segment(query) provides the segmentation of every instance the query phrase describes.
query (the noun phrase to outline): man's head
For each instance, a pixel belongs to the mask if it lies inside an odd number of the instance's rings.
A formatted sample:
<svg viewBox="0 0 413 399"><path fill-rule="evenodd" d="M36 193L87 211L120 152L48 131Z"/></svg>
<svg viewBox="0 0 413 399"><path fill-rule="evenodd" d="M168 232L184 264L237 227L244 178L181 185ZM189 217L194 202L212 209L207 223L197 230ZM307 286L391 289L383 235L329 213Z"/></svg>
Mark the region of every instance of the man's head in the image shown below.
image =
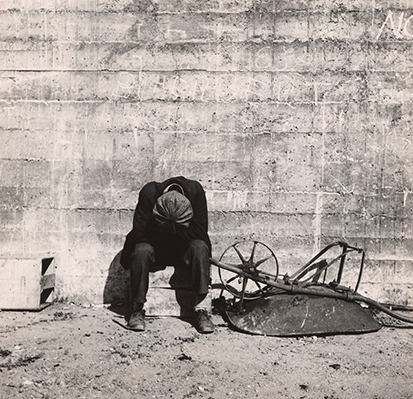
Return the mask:
<svg viewBox="0 0 413 399"><path fill-rule="evenodd" d="M190 201L182 194L176 190L171 190L166 192L158 198L153 209L153 215L159 227L160 227L166 231L174 230L175 225L181 225L188 227L193 215L193 210Z"/></svg>

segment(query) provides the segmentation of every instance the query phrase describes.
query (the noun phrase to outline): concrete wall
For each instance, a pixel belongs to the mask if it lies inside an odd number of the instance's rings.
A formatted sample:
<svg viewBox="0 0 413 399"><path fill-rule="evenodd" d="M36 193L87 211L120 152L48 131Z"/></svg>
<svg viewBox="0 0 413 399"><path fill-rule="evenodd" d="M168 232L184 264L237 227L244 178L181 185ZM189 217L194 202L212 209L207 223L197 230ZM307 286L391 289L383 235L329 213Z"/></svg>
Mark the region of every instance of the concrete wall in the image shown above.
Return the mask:
<svg viewBox="0 0 413 399"><path fill-rule="evenodd" d="M367 250L366 269L360 290L375 299L403 303L412 303L413 267L412 133L413 9L407 0L347 0L343 1L219 0L4 0L0 2L0 127L1 221L0 242L3 257L56 255L58 297L97 303L113 298L113 286L125 279L116 257L130 228L139 190L145 182L180 175L199 180L205 187L209 202L210 230L215 258L236 239L255 238L269 245L277 255L282 271L294 271L325 245L339 239Z"/></svg>

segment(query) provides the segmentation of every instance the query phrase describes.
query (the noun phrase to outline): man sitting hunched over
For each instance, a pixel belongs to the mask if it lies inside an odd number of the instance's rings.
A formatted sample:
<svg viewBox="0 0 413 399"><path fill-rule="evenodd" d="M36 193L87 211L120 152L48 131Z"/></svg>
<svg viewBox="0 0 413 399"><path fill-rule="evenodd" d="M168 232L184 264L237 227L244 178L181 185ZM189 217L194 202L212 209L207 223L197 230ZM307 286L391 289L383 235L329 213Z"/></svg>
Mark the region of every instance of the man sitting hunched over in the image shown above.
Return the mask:
<svg viewBox="0 0 413 399"><path fill-rule="evenodd" d="M206 300L210 283L210 267L211 243L208 234L208 223L207 204L204 190L199 182L181 176L171 178L163 182L149 182L141 189L133 220L133 227L126 237L120 260L122 266L126 269L130 269L131 283L131 314L128 324L129 329L142 332L145 328L145 318L144 307L149 284L149 273L167 265L173 265L177 267L186 265L190 267L191 278L195 296L196 328L201 333L210 333L214 331L214 326L210 319L207 311Z"/></svg>

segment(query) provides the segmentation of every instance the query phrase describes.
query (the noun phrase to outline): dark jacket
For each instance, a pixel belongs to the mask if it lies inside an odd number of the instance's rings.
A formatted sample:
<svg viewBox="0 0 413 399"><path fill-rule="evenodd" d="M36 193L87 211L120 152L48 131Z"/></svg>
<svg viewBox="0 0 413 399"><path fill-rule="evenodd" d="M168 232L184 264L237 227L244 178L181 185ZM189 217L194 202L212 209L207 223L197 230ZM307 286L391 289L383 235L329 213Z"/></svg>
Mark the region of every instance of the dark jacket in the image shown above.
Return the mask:
<svg viewBox="0 0 413 399"><path fill-rule="evenodd" d="M202 186L199 182L180 176L171 178L161 183L155 182L148 183L140 190L138 203L134 212L133 227L126 237L120 260L121 265L126 269L130 269L130 264L131 256L137 243L148 243L152 245L156 248L162 247L163 243L176 243L189 244L190 240L198 239L202 240L207 244L211 253L211 243L208 234L208 221L207 204L204 190ZM152 213L156 201L163 193L165 188L173 183L177 183L183 188L185 196L188 198L192 206L194 214L191 220L188 228L181 226L174 237L168 237L163 233L158 230Z"/></svg>

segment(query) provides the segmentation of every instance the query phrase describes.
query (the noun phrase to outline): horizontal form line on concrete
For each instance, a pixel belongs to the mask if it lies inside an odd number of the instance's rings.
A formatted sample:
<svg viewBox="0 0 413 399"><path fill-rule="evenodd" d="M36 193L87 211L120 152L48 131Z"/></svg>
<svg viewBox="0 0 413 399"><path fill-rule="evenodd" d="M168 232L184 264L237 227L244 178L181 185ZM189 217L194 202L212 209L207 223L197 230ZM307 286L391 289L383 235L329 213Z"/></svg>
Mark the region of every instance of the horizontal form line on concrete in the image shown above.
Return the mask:
<svg viewBox="0 0 413 399"><path fill-rule="evenodd" d="M228 13L253 12L257 13L270 12L285 12L290 13L304 11L311 11L315 13L329 12L331 8L327 2L295 1L287 2L271 1L259 2L252 0L248 0L241 2L226 1L210 2L199 2L195 8L192 2L168 1L156 1L157 10L149 3L142 2L142 11L138 7L138 2L133 3L128 0L112 1L103 1L93 0L89 1L45 0L33 0L29 1L21 0L2 0L0 4L0 10L25 12L32 11L69 12L74 12L115 13L126 12L135 14L139 11L150 14L157 13L195 13L199 12L208 13ZM379 11L388 9L390 3L393 11L403 11L406 9L401 7L403 2L365 2L356 1L341 3L335 8L335 14L372 10ZM179 4L182 8L176 9ZM186 9L181 9L185 7L189 7Z"/></svg>
<svg viewBox="0 0 413 399"><path fill-rule="evenodd" d="M366 38L361 39L357 38L347 38L342 39L330 38L312 38L311 36L306 40L295 38L286 39L264 38L258 36L254 36L247 39L231 40L217 37L212 40L206 40L202 38L198 39L181 39L167 40L165 39L151 40L144 39L140 40L120 40L116 41L96 40L72 40L46 39L38 39L32 38L28 39L14 38L6 40L0 40L0 46L10 45L14 43L27 44L31 46L38 44L56 44L81 46L90 45L119 45L126 46L130 45L141 46L146 43L150 43L160 47L170 46L210 44L225 45L235 45L244 44L248 45L255 44L259 45L284 44L306 44L310 43L340 44L348 44L346 45L356 44L377 45L389 43L404 43L407 45L413 41L409 38L387 39L389 38L377 40Z"/></svg>
<svg viewBox="0 0 413 399"><path fill-rule="evenodd" d="M203 131L195 130L161 130L137 129L129 130L121 128L116 129L108 128L110 129L95 129L95 133L102 133L107 132L116 133L117 130L122 134L128 134L133 135L136 131L138 132L147 133L152 135L153 133L165 135L189 135L208 134L218 136L240 136L242 137L247 136L249 137L273 135L277 136L298 134L296 135L320 135L327 134L330 132L313 131L309 132L305 131L276 131L278 132L262 130L260 131L220 130L201 130ZM54 135L56 131L42 129L42 130L11 128L0 128L0 132L4 132L4 131L25 133L29 134L40 131L45 134ZM35 157L17 158L3 157L2 160L10 160L17 159L25 161L29 161L50 160L50 158L42 157ZM59 132L73 133L75 131L83 134L85 133L77 129L61 129Z"/></svg>
<svg viewBox="0 0 413 399"><path fill-rule="evenodd" d="M19 7L13 2L12 6L7 6L3 0L3 4L0 4L0 14L10 13L53 14L89 14L93 15L108 14L141 15L149 17L153 17L165 15L207 15L219 16L220 15L257 15L270 14L274 15L285 14L328 15L332 12L328 6L324 9L311 7L311 1L300 7L293 8L288 2L285 2L285 8L280 8L278 3L271 7L261 7L256 4L251 4L244 7L240 6L225 10L220 8L216 8L210 7L201 9L179 10L155 10L151 11L143 10L134 10L130 7L116 8L116 4L110 8L93 8L79 7L73 8L69 7L50 7L42 6L36 7L29 4L25 4ZM390 7L372 2L358 2L358 7L352 7L343 6L343 8L334 10L334 15L353 14L371 12L386 12ZM404 12L406 9L397 4L392 4L391 10L394 12Z"/></svg>
<svg viewBox="0 0 413 399"><path fill-rule="evenodd" d="M6 9L0 8L0 14L18 13L25 14L31 13L34 14L88 14L92 15L107 14L120 14L138 16L154 17L159 16L168 15L172 16L177 15L179 16L184 15L213 15L214 17L218 16L235 15L263 14L263 12L253 10L251 7L232 11L228 10L211 9L199 10L194 9L189 11L175 10L177 11L162 11L146 12L145 10L139 11L126 10L122 9L114 10L113 9L105 10L77 9L53 9L49 8L27 9L21 9L14 7ZM299 9L265 10L265 14L288 14L293 13L311 15L325 14L326 12L305 8L303 9ZM343 10L340 14L360 12L365 12L361 10Z"/></svg>
<svg viewBox="0 0 413 399"><path fill-rule="evenodd" d="M110 69L106 68L98 69L78 69L74 70L70 69L25 69L12 68L8 69L1 69L0 72L8 72L23 73L25 74L29 72L42 74L68 72L74 74L82 73L89 74L99 73L102 74L115 74L125 72L132 75L138 75L142 74L165 75L169 74L173 75L186 74L197 74L226 75L242 75L246 74L255 75L262 75L273 74L271 75L290 73L296 75L318 77L323 74L336 75L355 75L368 76L367 71L361 70L348 70L332 71L328 69L318 72L311 70L296 70L292 69L268 70L263 69L255 70L244 69L230 70L223 70L219 69L213 70L208 70L204 68L191 68L169 69L156 70L154 69L146 69L132 70L123 68L117 69ZM381 73L392 75L405 75L409 76L411 72L405 71L403 72L384 70Z"/></svg>
<svg viewBox="0 0 413 399"><path fill-rule="evenodd" d="M312 212L302 212L294 211L276 210L272 211L266 210L251 210L247 209L237 210L221 210L212 209L207 212L212 215L216 214L229 215L239 215L243 216L247 213L250 215L282 215L287 217L301 215L316 214L316 209ZM129 208L101 207L85 207L63 206L58 207L52 206L36 206L36 210L40 210L70 212L100 212L104 213L131 212L135 210L136 205L134 205ZM399 220L394 215L370 214L367 217L364 213L355 211L346 211L348 212L338 214L338 216L343 216L350 215L359 216L367 220L379 219L384 220ZM32 211L34 208L27 206L20 206L18 209L12 208L19 211ZM381 237L390 240L404 239L403 237ZM319 214L327 217L330 215L337 215L337 212L329 214L324 212L320 213ZM7 211L11 207L4 206L0 206L0 210L4 210ZM366 236L365 239L374 239L378 237L370 237ZM335 193L330 193L326 192L325 195L335 195ZM318 193L307 192L302 194L316 194Z"/></svg>
<svg viewBox="0 0 413 399"><path fill-rule="evenodd" d="M303 136L312 135L317 135L321 136L327 134L337 134L333 131L310 130L294 131L266 131L268 130L253 131L249 128L242 130L229 129L215 130L189 130L185 131L179 130L146 129L140 128L135 131L127 130L123 128L115 129L110 128L101 130L97 129L94 132L99 133L111 132L116 134L117 130L119 134L126 134L145 133L152 136L153 134L166 136L169 135L199 135L232 136L244 137L245 136L252 137L272 135L277 137L285 135L290 136L295 134ZM45 129L33 129L5 128L0 128L0 132L26 132L29 134L35 134L40 132L44 133ZM40 157L32 157L24 158L24 160L43 161L62 160L45 156ZM84 131L83 131L76 128L70 129L59 130L59 132L74 133L78 132L84 134ZM4 157L3 160L13 160L13 158L8 157ZM56 131L52 132L47 130L51 134L56 133ZM116 157L112 160L118 160Z"/></svg>
<svg viewBox="0 0 413 399"><path fill-rule="evenodd" d="M302 2L303 6L299 7L299 2L294 2L297 7L291 7L291 3L285 2L285 7L276 9L282 5L274 2L272 7L261 6L259 3L252 2L244 6L240 6L235 2L236 6L232 10L213 7L204 8L199 10L194 8L187 10L173 9L175 10L134 10L128 5L122 8L116 6L116 2L109 4L107 8L96 6L97 7L82 8L82 2L78 2L75 8L69 6L63 7L52 7L48 7L43 4L37 7L26 1L25 4L18 6L14 0L10 6L7 6L6 0L2 0L3 4L0 4L0 13L30 13L43 14L47 13L94 14L116 14L147 15L151 16L162 15L172 15L211 14L215 15L262 14L296 14L303 13L311 15L329 15L331 11L330 7L320 8L319 6L312 7L311 2ZM333 10L335 15L361 13L377 11L387 11L389 6L382 7L375 2L356 2L358 6L345 5L341 4L342 8ZM406 10L395 3L391 10L394 12L401 12ZM88 5L88 2L83 3Z"/></svg>
<svg viewBox="0 0 413 399"><path fill-rule="evenodd" d="M137 69L133 68L127 69L108 68L96 69L56 69L8 68L0 69L0 73L6 72L17 73L92 73L109 73L114 74L119 73L142 74L140 73L151 74L175 74L183 72L195 72L215 74L242 74L246 73L255 74L297 74L302 75L306 73L316 76L320 76L320 74L325 73L333 74L342 72L340 70L329 68L322 68L318 71L306 72L306 71L290 69L249 69L195 69L188 69L184 68L180 69ZM408 76L412 73L411 70L404 69L402 70L391 70L368 67L360 69L347 70L342 74L355 74L359 73L374 74L404 74ZM0 50L1 55L2 50Z"/></svg>
<svg viewBox="0 0 413 399"><path fill-rule="evenodd" d="M338 48L342 48L342 46L357 46L358 51L362 48L361 52L386 46L390 44L400 44L409 49L412 41L404 38L393 39L371 40L364 38L363 40L347 38L343 39L317 38L304 40L296 39L292 40L280 39L271 39L271 40L254 37L247 40L232 40L216 38L216 40L183 40L168 41L164 40L154 41L146 41L142 40L136 41L125 40L117 41L106 41L72 40L68 41L56 40L27 40L14 38L11 40L0 40L0 52L54 50L47 45L64 45L84 48L90 45L100 45L107 46L118 45L124 48L131 47L128 51L136 49L143 50L172 50L176 47L200 46L205 45L209 51L214 51L217 53L221 50L253 46L258 46L266 48L272 45L300 45L308 47L310 45L321 45L325 46L334 45ZM13 49L19 45L23 45L26 47ZM319 48L310 48L310 55L312 50L316 51ZM211 43L217 46L210 49ZM150 48L145 44L151 43Z"/></svg>
<svg viewBox="0 0 413 399"><path fill-rule="evenodd" d="M131 100L125 99L112 100L108 99L94 100L47 100L19 99L13 100L0 98L0 103L6 103L7 105L20 104L65 104L137 104L141 103L158 104L172 104L170 103L179 104L204 104L244 104L246 105L250 103L255 104L263 103L267 105L287 106L293 109L293 105L339 105L355 103L357 104L361 101L357 99L347 99L344 101L325 101L321 100L315 101L285 101L263 100L233 100L229 101L209 100L177 99L172 100L166 99L153 99L143 100L135 99ZM400 102L382 102L365 100L366 103L371 104L404 104L407 102L400 99Z"/></svg>

